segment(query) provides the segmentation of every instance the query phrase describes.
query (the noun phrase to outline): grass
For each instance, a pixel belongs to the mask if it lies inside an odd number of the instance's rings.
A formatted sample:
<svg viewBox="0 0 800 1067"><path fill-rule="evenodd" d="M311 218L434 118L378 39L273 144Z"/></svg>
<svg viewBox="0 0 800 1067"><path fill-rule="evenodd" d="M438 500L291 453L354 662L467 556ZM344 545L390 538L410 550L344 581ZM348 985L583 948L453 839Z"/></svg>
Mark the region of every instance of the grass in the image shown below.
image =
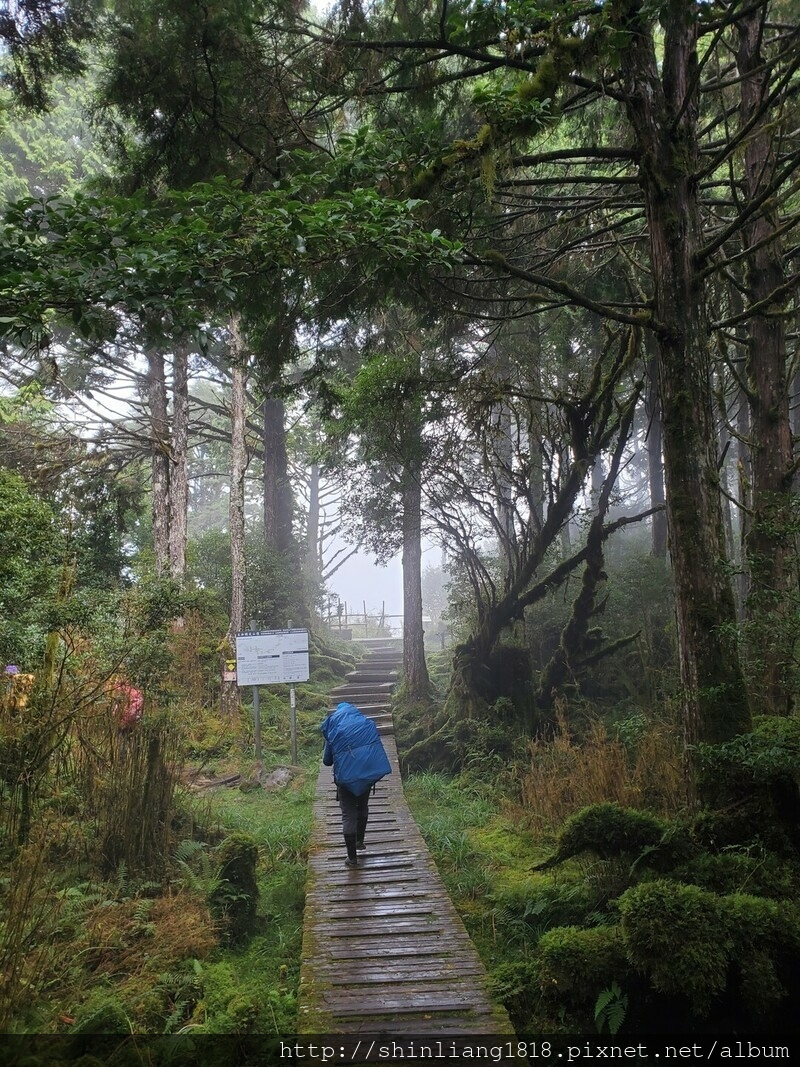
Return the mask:
<svg viewBox="0 0 800 1067"><path fill-rule="evenodd" d="M307 767L282 790L243 793L236 789L218 791L209 798L211 815L220 831L248 833L259 845L257 930L254 937L244 946L218 949L205 969L204 992L192 1023L202 1033L247 1033L275 1035L295 1032L302 937L307 851L312 822L312 806L316 780L315 767Z"/></svg>

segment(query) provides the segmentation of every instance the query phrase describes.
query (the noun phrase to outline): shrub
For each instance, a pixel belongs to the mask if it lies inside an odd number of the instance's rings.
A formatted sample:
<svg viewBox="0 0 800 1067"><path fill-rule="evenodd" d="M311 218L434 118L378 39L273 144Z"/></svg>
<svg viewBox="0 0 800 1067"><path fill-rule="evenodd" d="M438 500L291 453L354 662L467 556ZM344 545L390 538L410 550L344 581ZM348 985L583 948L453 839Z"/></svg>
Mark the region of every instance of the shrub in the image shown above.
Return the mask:
<svg viewBox="0 0 800 1067"><path fill-rule="evenodd" d="M717 853L701 852L687 863L670 871L671 876L679 881L692 884L722 894L729 894L746 891L759 896L776 899L792 897L797 891L797 872L778 856L760 849L730 849Z"/></svg>
<svg viewBox="0 0 800 1067"><path fill-rule="evenodd" d="M795 974L795 983L800 959L800 910L795 903L775 901L739 893L723 897L727 921L729 925L733 945L732 960L738 985L740 1006L752 1017L766 1016L781 1004L789 993L781 976Z"/></svg>
<svg viewBox="0 0 800 1067"><path fill-rule="evenodd" d="M540 997L539 968L537 961L516 961L499 965L490 975L489 988L491 996L505 1007L516 1030L521 1033L525 1031Z"/></svg>
<svg viewBox="0 0 800 1067"><path fill-rule="evenodd" d="M558 881L549 876L541 875L497 891L493 894L494 904L493 924L506 936L519 940L534 942L547 930L553 927L588 923L593 912L600 903L601 895L594 892L585 878L569 881L562 879Z"/></svg>
<svg viewBox="0 0 800 1067"><path fill-rule="evenodd" d="M588 852L605 859L620 857L645 860L648 866L659 868L672 866L677 858L691 854L693 847L687 834L678 826L645 812L623 807L613 803L602 803L585 808L568 818L559 836L557 851L551 859L540 865L542 869L560 863L569 858Z"/></svg>
<svg viewBox="0 0 800 1067"><path fill-rule="evenodd" d="M686 997L693 1013L701 1017L707 1013L713 998L726 987L728 961L733 945L720 897L694 886L658 880L630 888L619 898L619 906L624 943L634 966L647 976L655 989L668 994L677 994Z"/></svg>
<svg viewBox="0 0 800 1067"><path fill-rule="evenodd" d="M240 944L252 934L255 928L256 908L259 891L256 876L256 869L258 857L258 844L250 835L237 831L224 840L218 849L216 858L219 864L219 873L217 883L210 893L209 902L213 915L221 922L223 939L230 944Z"/></svg>
<svg viewBox="0 0 800 1067"><path fill-rule="evenodd" d="M568 926L553 929L542 936L537 947L536 958L540 991L545 1000L574 1012L584 1027L593 1025L594 1010L599 994L614 982L624 984L630 977L630 968L621 931L618 926L601 926L590 929Z"/></svg>
<svg viewBox="0 0 800 1067"><path fill-rule="evenodd" d="M753 730L718 745L697 745L698 784L701 794L715 797L718 807L738 808L739 819L735 826L727 826L727 835L738 834L738 844L760 837L774 848L795 851L800 850L800 834L797 829L800 812L800 784L798 772L800 765L800 717L761 716L754 719Z"/></svg>
<svg viewBox="0 0 800 1067"><path fill-rule="evenodd" d="M694 1017L707 1018L713 1002L725 993L729 1011L738 1017L761 1022L796 996L800 974L800 908L793 902L771 900L739 893L721 896L690 885L661 881L639 885L625 893L618 901L626 949L635 967L646 975L655 990L683 998Z"/></svg>

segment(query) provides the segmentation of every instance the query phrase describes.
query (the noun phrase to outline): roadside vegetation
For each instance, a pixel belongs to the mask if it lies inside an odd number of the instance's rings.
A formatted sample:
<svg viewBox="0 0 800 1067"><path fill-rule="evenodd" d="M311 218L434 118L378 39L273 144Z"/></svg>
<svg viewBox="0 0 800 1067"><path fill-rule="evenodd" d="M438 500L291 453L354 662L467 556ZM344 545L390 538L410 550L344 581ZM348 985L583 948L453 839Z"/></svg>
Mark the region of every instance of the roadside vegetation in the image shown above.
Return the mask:
<svg viewBox="0 0 800 1067"><path fill-rule="evenodd" d="M198 656L198 648L187 649L184 631L171 635L165 624L159 687L151 677L143 719L127 737L115 730L113 703L95 657L62 665L58 684L47 692L36 682L21 718L6 697L0 726L3 777L0 840L5 869L0 885L3 921L0 927L0 1026L5 1033L84 1035L111 1034L283 1034L294 1030L302 925L306 852L320 752L318 727L327 707L330 665L322 682L297 686L298 766L290 765L289 687L264 689L260 706L263 764L254 763L252 707L245 703L234 719L192 701L192 694L178 689L176 670L194 660L196 681L214 690L219 687L218 655ZM49 752L41 755L42 719L47 716ZM330 651L343 673L354 661Z"/></svg>

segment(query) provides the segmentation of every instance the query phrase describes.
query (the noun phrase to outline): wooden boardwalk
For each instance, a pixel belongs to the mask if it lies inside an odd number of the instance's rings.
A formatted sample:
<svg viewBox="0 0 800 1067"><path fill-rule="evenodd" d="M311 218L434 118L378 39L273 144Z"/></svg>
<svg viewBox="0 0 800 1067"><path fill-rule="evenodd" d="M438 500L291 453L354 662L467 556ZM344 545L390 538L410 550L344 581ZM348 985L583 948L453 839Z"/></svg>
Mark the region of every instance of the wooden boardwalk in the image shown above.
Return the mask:
<svg viewBox="0 0 800 1067"><path fill-rule="evenodd" d="M318 782L308 872L300 984L298 1034L480 1035L513 1035L506 1011L493 1003L486 992L486 971L446 891L405 801L388 707L391 661L387 653L379 663L375 652L372 661L351 676L351 682L333 693L333 702L349 699L377 721L394 772L378 784L370 802L366 856L360 856L358 869L346 869L340 814L330 768L322 767Z"/></svg>

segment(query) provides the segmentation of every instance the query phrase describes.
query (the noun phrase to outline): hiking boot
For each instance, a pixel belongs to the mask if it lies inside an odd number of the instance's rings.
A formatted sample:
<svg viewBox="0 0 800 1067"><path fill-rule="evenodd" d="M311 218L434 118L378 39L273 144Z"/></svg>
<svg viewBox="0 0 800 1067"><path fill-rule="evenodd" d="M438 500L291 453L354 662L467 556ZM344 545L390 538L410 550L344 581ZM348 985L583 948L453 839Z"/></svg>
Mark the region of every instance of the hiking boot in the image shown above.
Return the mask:
<svg viewBox="0 0 800 1067"><path fill-rule="evenodd" d="M358 858L353 858L347 857L345 860L345 866L348 868L358 868Z"/></svg>
<svg viewBox="0 0 800 1067"><path fill-rule="evenodd" d="M363 854L367 852L365 842L361 841L356 843L356 850L357 854Z"/></svg>

